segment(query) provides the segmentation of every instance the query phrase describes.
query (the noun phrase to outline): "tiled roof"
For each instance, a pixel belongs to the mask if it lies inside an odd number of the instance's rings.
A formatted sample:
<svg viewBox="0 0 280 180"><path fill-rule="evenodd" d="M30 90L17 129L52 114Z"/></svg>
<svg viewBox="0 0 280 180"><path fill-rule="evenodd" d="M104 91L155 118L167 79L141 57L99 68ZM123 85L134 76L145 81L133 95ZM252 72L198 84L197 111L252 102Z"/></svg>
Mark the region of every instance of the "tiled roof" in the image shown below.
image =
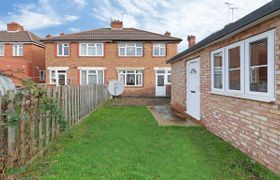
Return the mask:
<svg viewBox="0 0 280 180"><path fill-rule="evenodd" d="M17 31L13 32L5 31L0 31L0 42L31 42L36 43L43 46L43 42L40 41L40 37L39 37L32 33L28 31Z"/></svg>
<svg viewBox="0 0 280 180"><path fill-rule="evenodd" d="M192 47L182 52L168 60L167 59L167 63L171 63L177 61L183 57L184 57L212 43L221 39L238 30L263 18L275 12L280 10L280 0L273 0L260 8L256 10L244 17L239 20L212 34L199 42Z"/></svg>
<svg viewBox="0 0 280 180"><path fill-rule="evenodd" d="M107 28L102 28L100 29L92 30L76 33L70 34L66 34L61 36L57 36L44 39L43 41L73 41L94 40L99 40L126 41L144 41L142 40L149 41L176 41L180 43L181 39L177 38L154 33L136 29L132 28L115 29Z"/></svg>

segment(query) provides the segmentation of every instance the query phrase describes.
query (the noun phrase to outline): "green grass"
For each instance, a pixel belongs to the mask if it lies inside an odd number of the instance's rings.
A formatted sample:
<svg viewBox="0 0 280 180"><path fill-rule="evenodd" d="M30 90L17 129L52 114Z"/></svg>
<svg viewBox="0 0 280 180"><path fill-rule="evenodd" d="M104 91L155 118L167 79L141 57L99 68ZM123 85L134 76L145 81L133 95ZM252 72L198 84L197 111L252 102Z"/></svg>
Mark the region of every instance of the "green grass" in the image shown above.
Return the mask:
<svg viewBox="0 0 280 180"><path fill-rule="evenodd" d="M106 106L91 114L84 122L74 129L73 133L73 137L65 137L52 144L46 156L35 161L26 171L22 176L41 179L279 179L274 174L222 140L201 127L158 127L150 112L144 107L116 107Z"/></svg>

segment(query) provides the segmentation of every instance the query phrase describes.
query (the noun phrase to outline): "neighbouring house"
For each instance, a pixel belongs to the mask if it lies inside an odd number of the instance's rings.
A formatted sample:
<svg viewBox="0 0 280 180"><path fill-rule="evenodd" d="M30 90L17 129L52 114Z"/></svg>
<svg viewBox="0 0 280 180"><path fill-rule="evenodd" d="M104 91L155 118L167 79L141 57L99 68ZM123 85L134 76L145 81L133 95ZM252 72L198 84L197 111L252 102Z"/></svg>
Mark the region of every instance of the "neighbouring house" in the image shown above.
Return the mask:
<svg viewBox="0 0 280 180"><path fill-rule="evenodd" d="M229 142L254 159L280 174L280 0L274 0L237 21L228 25L195 44L195 37L190 35L188 39L190 47L186 50L168 60L172 68L172 88L171 103L172 107L183 114L192 116L197 122L204 125L211 131L225 140Z"/></svg>
<svg viewBox="0 0 280 180"><path fill-rule="evenodd" d="M7 30L3 31L0 31L0 70L5 71L9 74L10 73L14 75L13 82L18 86L20 86L18 79L30 78L37 83L45 83L45 73L44 46L39 37L28 31L24 30L23 26L15 22L10 22L12 23L7 24Z"/></svg>
<svg viewBox="0 0 280 180"><path fill-rule="evenodd" d="M48 85L81 85L101 83L107 84L111 80L119 80L123 82L125 89L124 96L165 96L170 95L171 68L169 64L166 64L166 60L177 54L177 46L181 39L173 37L168 31L163 35L154 33L132 28L123 28L123 22L116 20L111 22L111 28L104 28L69 34L60 33L60 36L53 37L49 35L43 40L45 45L46 73L47 77L46 81Z"/></svg>

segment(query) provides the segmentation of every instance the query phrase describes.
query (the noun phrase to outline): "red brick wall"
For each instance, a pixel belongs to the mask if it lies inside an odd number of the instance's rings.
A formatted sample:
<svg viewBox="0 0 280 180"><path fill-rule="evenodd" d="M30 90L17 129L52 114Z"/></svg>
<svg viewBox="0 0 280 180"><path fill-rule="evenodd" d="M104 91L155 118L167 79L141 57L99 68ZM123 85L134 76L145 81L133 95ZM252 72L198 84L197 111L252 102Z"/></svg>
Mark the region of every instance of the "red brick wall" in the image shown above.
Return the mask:
<svg viewBox="0 0 280 180"><path fill-rule="evenodd" d="M172 64L172 106L184 114L186 104L185 103L185 91L186 87L185 74L185 62L199 56L201 61L201 117L202 121L209 130L230 143L254 159L280 174L280 17L277 17L263 23L247 30L229 39L211 46L187 57L183 61L177 62ZM276 102L270 103L217 95L211 94L211 79L210 52L214 50L271 29L276 27L276 53L275 57L276 81Z"/></svg>
<svg viewBox="0 0 280 180"><path fill-rule="evenodd" d="M39 73L37 67L39 67L39 69L43 70L45 69L44 64L44 48L31 44L24 44L24 50L23 56L13 56L12 51L13 51L12 44L5 43L4 48L4 56L0 56L0 69L5 70L10 70L14 72L20 69L20 73L12 73L19 78L31 78L36 82L37 82ZM19 80L14 79L12 80L17 84L15 85L20 85L18 81Z"/></svg>
<svg viewBox="0 0 280 180"><path fill-rule="evenodd" d="M143 75L144 76L143 87L126 87L124 95L129 96L155 96L155 72L154 67L170 67L170 65L166 64L166 60L177 54L177 43L167 43L167 57L152 57L152 51L153 43L146 42L148 43L144 43L144 52L143 57L118 57L118 43L104 43L104 57L79 57L79 47L78 43L70 43L70 57L56 57L56 44L50 43L45 43L46 49L45 57L46 59L46 69L49 67L69 67L68 75L68 79L70 79L71 84L79 84L79 71L76 67L106 67L105 74L105 83L108 83L109 80L113 80L118 79L118 73L116 69L118 67L145 67ZM47 75L47 83L49 83L49 71L46 71Z"/></svg>

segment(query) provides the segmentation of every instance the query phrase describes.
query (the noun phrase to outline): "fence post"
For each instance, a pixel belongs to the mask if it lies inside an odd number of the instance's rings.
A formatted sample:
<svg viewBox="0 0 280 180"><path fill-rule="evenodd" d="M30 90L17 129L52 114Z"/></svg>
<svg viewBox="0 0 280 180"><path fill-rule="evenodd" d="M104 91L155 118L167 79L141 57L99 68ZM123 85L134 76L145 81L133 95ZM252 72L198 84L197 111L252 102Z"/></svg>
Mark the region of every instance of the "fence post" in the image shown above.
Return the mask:
<svg viewBox="0 0 280 180"><path fill-rule="evenodd" d="M13 158L15 154L15 128L13 127L8 127L8 153L9 159L8 157L9 165L13 166L12 165L14 164L13 160L15 159ZM13 111L13 102L12 102L14 99L15 94L14 91L8 91L7 93L9 102L8 106L8 110L11 111ZM8 122L11 118L9 114L7 118Z"/></svg>
<svg viewBox="0 0 280 180"><path fill-rule="evenodd" d="M5 147L6 149L5 144L6 144L5 141L6 141L5 138L5 133L6 129L4 127L4 122L2 118L2 99L1 90L0 92L0 154L2 154L2 157L0 161L0 168L2 171L0 173L0 179L4 179L4 173L3 171L6 158L5 157Z"/></svg>
<svg viewBox="0 0 280 180"><path fill-rule="evenodd" d="M51 118L51 131L52 141L54 139L55 135L55 131L56 125L55 127L56 122L55 118L57 117L53 116ZM56 100L55 97L56 89L54 88L50 89L52 90L52 94L51 95L53 102L53 104Z"/></svg>
<svg viewBox="0 0 280 180"><path fill-rule="evenodd" d="M50 112L47 108L45 116L46 125L45 123L46 128L45 126L46 129L45 130L45 144L48 145L49 143L49 118ZM50 97L50 89L47 89L47 101L49 101Z"/></svg>
<svg viewBox="0 0 280 180"><path fill-rule="evenodd" d="M41 151L43 147L43 142L42 127L43 129L42 124L42 119L41 106L40 108L41 102L41 97L39 96L38 95L37 108L38 124L38 130L39 134L38 141L39 147L39 151Z"/></svg>
<svg viewBox="0 0 280 180"><path fill-rule="evenodd" d="M25 131L24 133L25 127L25 121L26 120L22 119L20 121L19 133L20 149L20 162L24 162L25 156L26 158L25 143ZM25 102L26 104L25 99L26 101L25 96L23 96L21 106L21 114L22 118L25 112Z"/></svg>

